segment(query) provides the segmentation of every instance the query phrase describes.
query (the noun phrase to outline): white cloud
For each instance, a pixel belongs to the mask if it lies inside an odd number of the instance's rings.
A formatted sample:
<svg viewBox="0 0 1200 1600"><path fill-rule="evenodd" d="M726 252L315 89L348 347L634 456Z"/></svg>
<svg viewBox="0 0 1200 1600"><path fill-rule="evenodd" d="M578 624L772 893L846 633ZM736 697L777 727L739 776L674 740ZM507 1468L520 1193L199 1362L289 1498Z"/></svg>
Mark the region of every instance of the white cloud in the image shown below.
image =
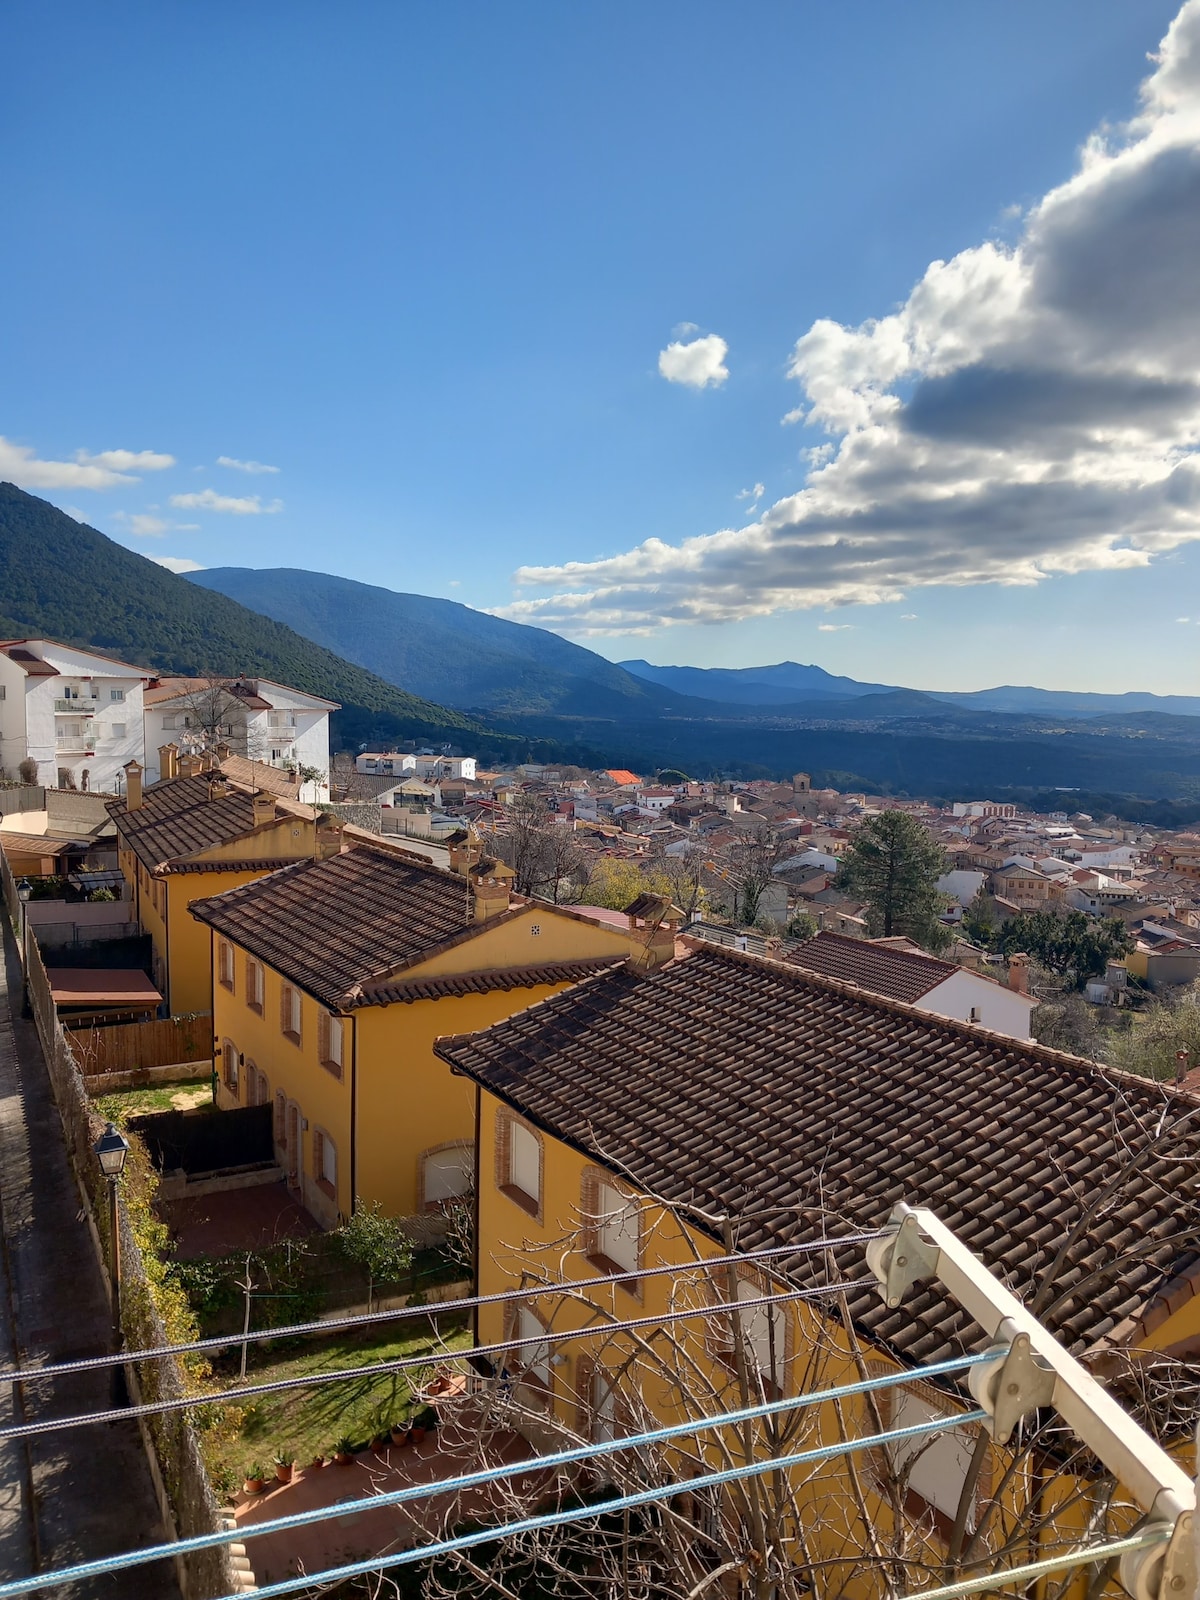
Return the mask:
<svg viewBox="0 0 1200 1600"><path fill-rule="evenodd" d="M249 474L278 474L281 469L276 466L266 464L251 460L245 461L222 455L217 458L217 465Z"/></svg>
<svg viewBox="0 0 1200 1600"><path fill-rule="evenodd" d="M157 537L163 536L171 529L172 525L169 521L151 514L133 514L126 519L131 533L136 536Z"/></svg>
<svg viewBox="0 0 1200 1600"><path fill-rule="evenodd" d="M189 558L168 556L150 557L157 564L158 564L177 574L183 574L196 571L205 570L203 565Z"/></svg>
<svg viewBox="0 0 1200 1600"><path fill-rule="evenodd" d="M699 389L723 384L730 374L724 364L728 349L727 342L718 335L710 334L685 342L673 341L659 354L658 367L660 374L669 382L682 384Z"/></svg>
<svg viewBox="0 0 1200 1600"><path fill-rule="evenodd" d="M807 409L803 406L798 406L788 411L780 420L780 426L788 426L803 422L807 416Z"/></svg>
<svg viewBox="0 0 1200 1600"><path fill-rule="evenodd" d="M761 483L755 483L752 488L744 489L737 492L735 498L739 500L748 500L756 502L762 497L765 492L765 485Z"/></svg>
<svg viewBox="0 0 1200 1600"><path fill-rule="evenodd" d="M549 592L506 608L506 615L584 636L651 632L664 625L724 621L830 604L891 602L924 585L1035 585L1051 574L1146 567L1159 554L1200 538L1200 43L1200 0L1186 0L1166 36L1131 123L1089 140L1073 177L1025 210L1010 246L990 240L930 266L899 309L854 328L819 319L795 344L789 371L802 390L807 422L829 435L830 459L809 458L805 485L743 528L699 534L676 546L654 538L611 558L521 569L518 584Z"/></svg>
<svg viewBox="0 0 1200 1600"><path fill-rule="evenodd" d="M817 631L825 633L831 633L839 631L849 631L853 629L854 625L848 624L835 624L823 623L818 625Z"/></svg>
<svg viewBox="0 0 1200 1600"><path fill-rule="evenodd" d="M109 450L93 454L83 451L76 452L76 461L85 465L93 465L123 473L134 472L159 471L171 468L176 464L176 459L168 454L150 451Z"/></svg>
<svg viewBox="0 0 1200 1600"><path fill-rule="evenodd" d="M900 615L900 620L918 620L918 614L914 613L906 613Z"/></svg>
<svg viewBox="0 0 1200 1600"><path fill-rule="evenodd" d="M275 514L283 510L283 503L279 498L265 504L259 496L234 497L222 495L211 489L201 491L171 495L170 504L176 508L204 510L241 515Z"/></svg>
<svg viewBox="0 0 1200 1600"><path fill-rule="evenodd" d="M137 482L136 472L165 470L175 464L175 458L167 454L149 451L108 450L92 454L82 450L76 452L74 461L59 461L39 458L32 447L19 445L0 435L0 480L6 479L28 490L69 488L73 489L102 490Z"/></svg>

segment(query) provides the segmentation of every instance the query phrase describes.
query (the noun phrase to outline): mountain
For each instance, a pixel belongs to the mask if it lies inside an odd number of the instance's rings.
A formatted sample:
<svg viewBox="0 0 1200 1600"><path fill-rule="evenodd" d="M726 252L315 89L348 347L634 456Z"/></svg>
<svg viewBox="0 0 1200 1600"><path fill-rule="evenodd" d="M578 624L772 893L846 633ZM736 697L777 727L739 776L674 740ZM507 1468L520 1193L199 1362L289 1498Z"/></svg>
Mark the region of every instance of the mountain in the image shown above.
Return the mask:
<svg viewBox="0 0 1200 1600"><path fill-rule="evenodd" d="M892 692L894 686L880 685L829 674L819 667L789 662L768 666L737 669L655 666L639 659L620 663L629 673L683 693L729 704L788 705L835 698L846 699ZM937 701L972 710L1053 717L1094 717L1125 713L1168 713L1200 717L1200 697L1175 695L1161 696L1146 692L1111 694L1048 690L1032 687L1003 686L979 691L920 691Z"/></svg>
<svg viewBox="0 0 1200 1600"><path fill-rule="evenodd" d="M785 662L770 666L740 669L655 666L643 660L623 661L620 666L635 676L690 696L723 702L759 705L791 704L826 699L848 699L863 695L889 692L894 686L864 683L845 677L833 675L816 666Z"/></svg>
<svg viewBox="0 0 1200 1600"><path fill-rule="evenodd" d="M654 716L670 708L680 697L642 680L595 653L545 630L500 619L453 601L399 592L331 575L295 569L214 568L189 574L191 581L291 627L392 682L401 683L430 698L459 707L512 717L532 713L626 718Z"/></svg>
<svg viewBox="0 0 1200 1600"><path fill-rule="evenodd" d="M42 636L94 648L165 673L257 674L341 703L337 729L343 740L413 738L478 742L488 731L468 717L411 693L221 595L206 592L12 484L0 482L0 637Z"/></svg>

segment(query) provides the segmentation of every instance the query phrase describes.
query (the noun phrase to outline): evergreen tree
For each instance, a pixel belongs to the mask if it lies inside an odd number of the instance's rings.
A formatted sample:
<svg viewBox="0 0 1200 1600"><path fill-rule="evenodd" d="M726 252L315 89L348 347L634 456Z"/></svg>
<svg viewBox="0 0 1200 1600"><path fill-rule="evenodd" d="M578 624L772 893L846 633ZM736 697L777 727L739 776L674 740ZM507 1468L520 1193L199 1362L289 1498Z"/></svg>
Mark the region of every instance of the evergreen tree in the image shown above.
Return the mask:
<svg viewBox="0 0 1200 1600"><path fill-rule="evenodd" d="M944 948L947 934L938 919L942 903L935 882L946 871L946 859L943 851L915 817L900 811L888 811L865 821L855 836L839 869L838 886L866 900L869 931L875 936L907 936L925 947Z"/></svg>

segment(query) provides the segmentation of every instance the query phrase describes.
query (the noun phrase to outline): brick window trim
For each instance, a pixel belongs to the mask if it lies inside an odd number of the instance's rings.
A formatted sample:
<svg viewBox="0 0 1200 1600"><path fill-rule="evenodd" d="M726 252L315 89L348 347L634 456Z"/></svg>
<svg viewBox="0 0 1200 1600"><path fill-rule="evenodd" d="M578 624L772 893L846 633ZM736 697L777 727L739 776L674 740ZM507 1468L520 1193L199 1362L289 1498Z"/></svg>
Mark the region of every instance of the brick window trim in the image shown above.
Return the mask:
<svg viewBox="0 0 1200 1600"><path fill-rule="evenodd" d="M539 1223L544 1220L544 1194L545 1148L543 1135L537 1128L506 1106L499 1106L496 1113L495 1134L495 1183L499 1191ZM532 1196L511 1181L512 1129L514 1125L521 1125L536 1139L538 1150L538 1197Z"/></svg>
<svg viewBox="0 0 1200 1600"><path fill-rule="evenodd" d="M903 1391L909 1391L936 1412L953 1419L955 1409L947 1404L947 1395L929 1383L919 1380L879 1391L864 1399L866 1432L876 1432L874 1417L879 1416L882 1432L894 1427L895 1395ZM911 1486L906 1484L903 1501L904 1510L911 1518L927 1523L940 1541L948 1544L952 1531L953 1519ZM887 1493L893 1470L887 1446L878 1446L865 1452L868 1483L878 1493ZM974 1499L977 1520L992 1496L995 1461L994 1453L989 1445L976 1485ZM870 1360L865 1363L868 1377L895 1375L896 1367L883 1362ZM982 1542L987 1545L986 1534Z"/></svg>
<svg viewBox="0 0 1200 1600"><path fill-rule="evenodd" d="M456 1139L439 1143L423 1150L418 1157L417 1170L419 1205L421 1212L435 1215L445 1213L447 1200L428 1201L424 1198L426 1191L426 1168L429 1158L453 1150L473 1150L473 1141L469 1139ZM448 1197L455 1200L465 1200L473 1197L473 1189L459 1196Z"/></svg>
<svg viewBox="0 0 1200 1600"><path fill-rule="evenodd" d="M302 1035L300 1030L291 1028L291 1008L289 1004L289 996L295 994L297 998L297 1010L300 1014L302 1026L303 1002L300 992L295 986L285 982L281 985L280 998L280 1026L283 1037L299 1048L302 1043Z"/></svg>
<svg viewBox="0 0 1200 1600"><path fill-rule="evenodd" d="M608 1170L597 1166L589 1166L584 1169L581 1179L580 1207L581 1223L581 1242L586 1260L600 1274L605 1276L639 1271L645 1266L645 1244L644 1213L640 1196ZM602 1189L609 1189L623 1199L638 1203L638 1236L634 1269L610 1259L599 1247L599 1219L603 1214L600 1197ZM644 1280L634 1275L621 1280L616 1287L641 1302L644 1292Z"/></svg>
<svg viewBox="0 0 1200 1600"><path fill-rule="evenodd" d="M338 1080L342 1080L344 1073L343 1062L333 1059L331 1052L331 1022L336 1020L342 1023L342 1050L344 1058L346 1041L346 1020L322 1008L318 1009L318 1058L322 1067Z"/></svg>

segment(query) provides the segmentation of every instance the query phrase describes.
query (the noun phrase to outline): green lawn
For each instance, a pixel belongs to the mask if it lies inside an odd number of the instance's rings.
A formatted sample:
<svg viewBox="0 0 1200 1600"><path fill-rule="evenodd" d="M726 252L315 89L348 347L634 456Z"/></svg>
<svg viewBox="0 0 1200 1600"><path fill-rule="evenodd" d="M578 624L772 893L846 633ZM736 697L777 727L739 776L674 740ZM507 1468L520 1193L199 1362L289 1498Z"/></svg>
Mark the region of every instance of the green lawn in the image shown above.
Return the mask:
<svg viewBox="0 0 1200 1600"><path fill-rule="evenodd" d="M99 1114L121 1124L131 1117L150 1113L189 1109L211 1104L211 1074L206 1074L202 1077L164 1084L156 1087L131 1088L96 1097L93 1102Z"/></svg>
<svg viewBox="0 0 1200 1600"><path fill-rule="evenodd" d="M360 1447L395 1421L406 1423L414 1409L409 1379L421 1384L448 1349L461 1350L471 1347L468 1328L455 1328L444 1322L440 1335L433 1336L424 1318L372 1338L358 1336L312 1339L285 1352L251 1353L247 1382L272 1381L403 1357L430 1355L430 1368L330 1383L263 1396L248 1404L237 1434L219 1428L205 1437L205 1458L217 1490L227 1492L239 1484L253 1464L269 1467L275 1453L289 1454L303 1465L319 1455L331 1455L335 1445L344 1435ZM228 1385L236 1375L238 1356L232 1352L221 1362L220 1381Z"/></svg>

